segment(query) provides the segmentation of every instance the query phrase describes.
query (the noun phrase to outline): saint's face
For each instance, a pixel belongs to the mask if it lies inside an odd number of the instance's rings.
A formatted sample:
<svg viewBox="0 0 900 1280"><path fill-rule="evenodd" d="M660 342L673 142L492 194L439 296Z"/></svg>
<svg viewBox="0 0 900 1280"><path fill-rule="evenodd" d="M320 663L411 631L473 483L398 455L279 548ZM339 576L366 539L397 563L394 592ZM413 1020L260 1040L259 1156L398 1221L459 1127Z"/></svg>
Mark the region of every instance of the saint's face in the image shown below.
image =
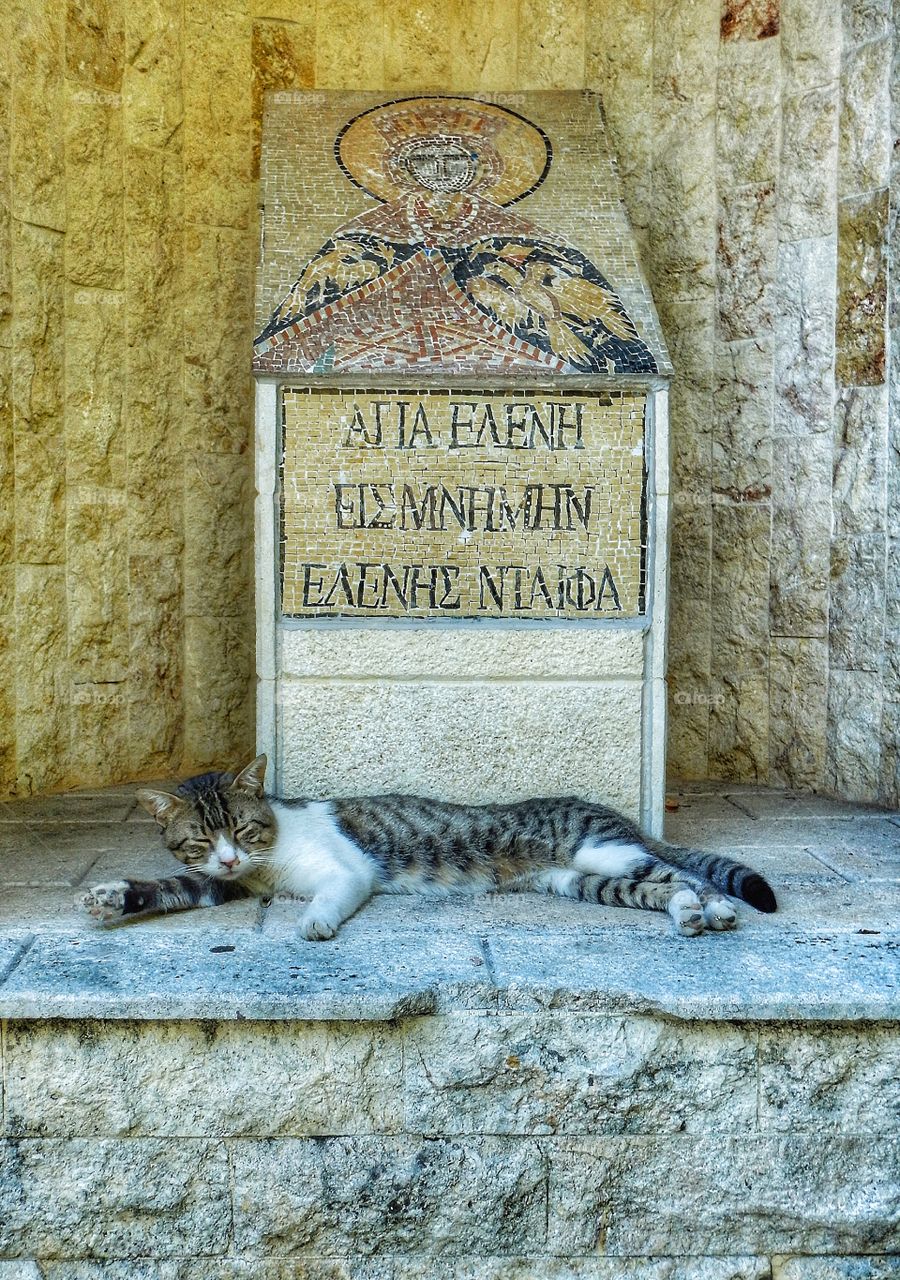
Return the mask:
<svg viewBox="0 0 900 1280"><path fill-rule="evenodd" d="M447 193L461 191L468 187L474 179L477 167L476 160L463 146L451 140L429 139L410 150L404 158L404 166L419 185L431 191Z"/></svg>

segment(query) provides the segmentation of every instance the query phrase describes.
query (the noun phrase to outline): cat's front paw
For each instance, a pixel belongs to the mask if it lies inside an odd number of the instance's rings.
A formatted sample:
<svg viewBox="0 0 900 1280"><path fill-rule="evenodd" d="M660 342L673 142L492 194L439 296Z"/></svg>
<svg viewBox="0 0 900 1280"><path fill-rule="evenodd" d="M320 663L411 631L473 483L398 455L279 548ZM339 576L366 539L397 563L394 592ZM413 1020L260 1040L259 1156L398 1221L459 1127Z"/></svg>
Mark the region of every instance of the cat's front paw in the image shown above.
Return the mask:
<svg viewBox="0 0 900 1280"><path fill-rule="evenodd" d="M306 939L312 941L320 941L332 939L337 933L338 925L327 918L310 912L303 917L300 927L301 935Z"/></svg>
<svg viewBox="0 0 900 1280"><path fill-rule="evenodd" d="M125 915L125 897L128 886L127 881L120 881L94 887L82 895L76 896L75 903L76 907L85 912L92 918L100 922L107 922L120 919Z"/></svg>

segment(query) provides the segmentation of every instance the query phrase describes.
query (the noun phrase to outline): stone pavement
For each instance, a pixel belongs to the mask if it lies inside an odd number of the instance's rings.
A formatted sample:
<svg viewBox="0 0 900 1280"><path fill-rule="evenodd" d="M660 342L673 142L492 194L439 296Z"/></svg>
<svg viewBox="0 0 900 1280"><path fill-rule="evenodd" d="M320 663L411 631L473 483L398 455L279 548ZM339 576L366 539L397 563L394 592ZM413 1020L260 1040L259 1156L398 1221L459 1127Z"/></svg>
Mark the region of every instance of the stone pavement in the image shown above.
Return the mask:
<svg viewBox="0 0 900 1280"><path fill-rule="evenodd" d="M388 1019L405 1014L471 1009L565 1008L609 1012L658 1012L682 1018L895 1019L900 1007L900 814L810 796L724 784L693 784L673 794L666 830L670 839L732 854L763 872L776 889L781 910L767 917L741 905L737 933L677 939L666 916L527 894L440 901L385 897L368 904L330 944L307 944L296 935L297 902L277 899L267 906L254 900L101 928L80 917L72 906L76 889L130 874L149 877L178 869L128 786L0 805L0 1017L68 1017Z"/></svg>

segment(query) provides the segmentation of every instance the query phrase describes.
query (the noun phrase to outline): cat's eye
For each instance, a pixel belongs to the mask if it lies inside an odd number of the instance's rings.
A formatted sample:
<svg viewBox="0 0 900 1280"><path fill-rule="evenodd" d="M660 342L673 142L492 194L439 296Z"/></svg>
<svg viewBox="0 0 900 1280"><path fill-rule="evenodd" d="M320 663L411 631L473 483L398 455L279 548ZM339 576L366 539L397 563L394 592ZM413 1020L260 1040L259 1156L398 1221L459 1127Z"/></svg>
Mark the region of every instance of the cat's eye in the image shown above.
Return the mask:
<svg viewBox="0 0 900 1280"><path fill-rule="evenodd" d="M253 841L259 838L263 833L265 829L259 822L252 820L235 829L235 834L239 840Z"/></svg>
<svg viewBox="0 0 900 1280"><path fill-rule="evenodd" d="M208 839L198 838L187 840L183 847L189 856L195 858L200 858L208 855L212 847L212 842Z"/></svg>

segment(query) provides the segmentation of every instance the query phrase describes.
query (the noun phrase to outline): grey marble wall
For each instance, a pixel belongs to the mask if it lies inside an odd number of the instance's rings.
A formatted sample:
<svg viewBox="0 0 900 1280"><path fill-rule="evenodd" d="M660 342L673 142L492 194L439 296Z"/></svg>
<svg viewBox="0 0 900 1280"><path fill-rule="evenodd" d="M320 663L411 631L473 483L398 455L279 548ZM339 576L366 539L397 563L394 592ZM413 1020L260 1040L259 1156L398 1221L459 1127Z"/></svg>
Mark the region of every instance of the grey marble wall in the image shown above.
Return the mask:
<svg viewBox="0 0 900 1280"><path fill-rule="evenodd" d="M673 776L769 782L900 804L900 291L889 261L898 261L900 184L897 93L896 0L858 0L644 0L624 13L605 3L589 18L587 82L601 89L620 156L623 184L676 368L673 398L673 523L669 757Z"/></svg>

